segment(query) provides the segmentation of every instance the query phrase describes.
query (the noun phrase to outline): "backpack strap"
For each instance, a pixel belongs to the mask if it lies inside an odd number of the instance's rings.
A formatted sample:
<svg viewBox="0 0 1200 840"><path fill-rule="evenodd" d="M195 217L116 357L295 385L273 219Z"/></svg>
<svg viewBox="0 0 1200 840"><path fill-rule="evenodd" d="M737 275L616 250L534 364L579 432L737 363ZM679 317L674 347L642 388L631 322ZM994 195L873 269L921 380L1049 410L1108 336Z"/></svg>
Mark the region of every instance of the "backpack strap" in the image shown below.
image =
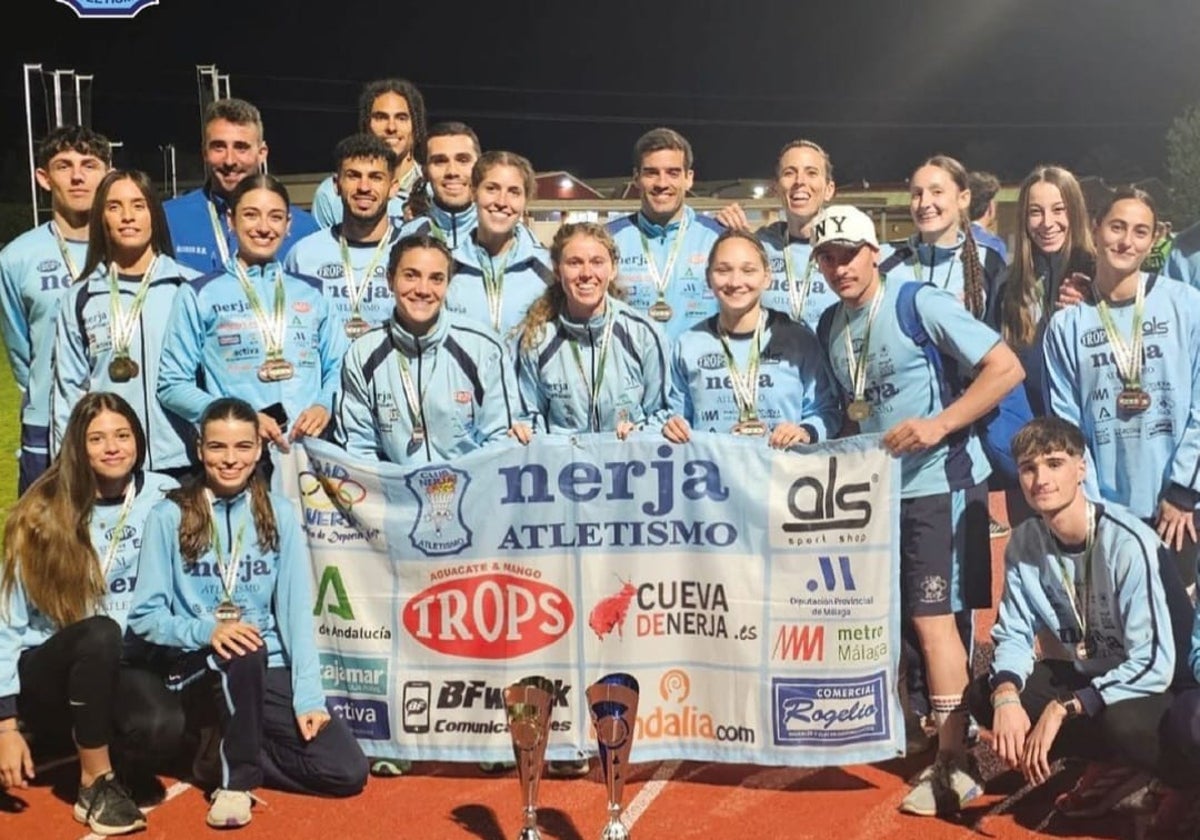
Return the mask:
<svg viewBox="0 0 1200 840"><path fill-rule="evenodd" d="M915 343L933 369L937 379L942 405L947 407L955 400L960 390L957 363L953 361L946 361L926 331L917 311L916 296L922 289L933 286L928 282L903 281L896 299L896 316L902 332Z"/></svg>

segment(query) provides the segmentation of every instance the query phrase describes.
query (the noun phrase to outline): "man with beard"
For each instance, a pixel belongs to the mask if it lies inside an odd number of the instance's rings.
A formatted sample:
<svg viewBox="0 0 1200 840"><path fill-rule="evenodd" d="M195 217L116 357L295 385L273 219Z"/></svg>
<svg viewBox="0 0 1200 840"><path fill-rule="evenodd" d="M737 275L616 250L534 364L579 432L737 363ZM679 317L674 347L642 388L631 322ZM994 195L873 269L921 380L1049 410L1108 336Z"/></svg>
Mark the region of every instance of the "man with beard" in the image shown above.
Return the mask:
<svg viewBox="0 0 1200 840"><path fill-rule="evenodd" d="M341 329L352 339L388 320L394 304L386 276L388 253L400 234L388 212L388 200L395 186L396 153L390 145L374 134L360 133L343 139L336 148L337 170L334 177L340 203L341 222L308 235L295 244L285 259L285 270L319 283Z"/></svg>
<svg viewBox="0 0 1200 840"><path fill-rule="evenodd" d="M398 186L388 202L388 214L396 226L403 224L404 206L414 186L423 175L418 161L425 157L426 112L422 95L413 83L405 79L388 78L370 82L363 89L359 99L359 131L372 134L384 140L395 152L397 164L393 172ZM314 191L312 213L318 224L327 229L343 220L343 206L336 182L336 173L323 180ZM340 166L340 159L336 159L335 166Z"/></svg>
<svg viewBox="0 0 1200 840"><path fill-rule="evenodd" d="M263 125L259 109L245 100L230 98L212 101L205 110L202 153L207 174L206 182L202 187L165 202L164 206L178 262L205 273L224 269L233 250L233 236L224 221L228 211L227 199L235 187L247 176L259 171L267 160L268 148L263 138ZM281 258L299 239L319 229L309 212L292 205L290 227L279 251Z"/></svg>

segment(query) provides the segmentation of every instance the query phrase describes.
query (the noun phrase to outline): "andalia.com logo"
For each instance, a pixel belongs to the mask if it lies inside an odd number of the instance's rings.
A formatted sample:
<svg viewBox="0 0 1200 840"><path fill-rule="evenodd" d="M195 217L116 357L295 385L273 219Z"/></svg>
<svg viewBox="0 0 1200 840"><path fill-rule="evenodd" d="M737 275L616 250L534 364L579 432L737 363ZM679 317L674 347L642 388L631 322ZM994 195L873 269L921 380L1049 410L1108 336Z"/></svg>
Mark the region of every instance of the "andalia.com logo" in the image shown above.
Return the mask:
<svg viewBox="0 0 1200 840"><path fill-rule="evenodd" d="M752 727L728 723L718 723L710 712L704 711L695 703L688 702L692 694L692 683L689 673L683 669L669 669L662 674L658 685L656 703L640 705L635 727L635 740L653 740L662 739L699 740L752 744L756 742L756 733Z"/></svg>

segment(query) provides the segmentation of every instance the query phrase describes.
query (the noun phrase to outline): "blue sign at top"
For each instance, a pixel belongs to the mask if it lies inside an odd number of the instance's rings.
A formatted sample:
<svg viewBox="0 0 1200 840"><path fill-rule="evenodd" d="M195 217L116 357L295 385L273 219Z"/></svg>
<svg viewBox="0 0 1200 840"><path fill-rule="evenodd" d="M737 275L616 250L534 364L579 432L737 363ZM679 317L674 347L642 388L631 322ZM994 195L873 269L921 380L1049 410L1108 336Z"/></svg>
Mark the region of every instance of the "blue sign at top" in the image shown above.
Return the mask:
<svg viewBox="0 0 1200 840"><path fill-rule="evenodd" d="M132 18L145 8L159 4L159 0L55 0L58 2L67 5L73 9L79 18Z"/></svg>

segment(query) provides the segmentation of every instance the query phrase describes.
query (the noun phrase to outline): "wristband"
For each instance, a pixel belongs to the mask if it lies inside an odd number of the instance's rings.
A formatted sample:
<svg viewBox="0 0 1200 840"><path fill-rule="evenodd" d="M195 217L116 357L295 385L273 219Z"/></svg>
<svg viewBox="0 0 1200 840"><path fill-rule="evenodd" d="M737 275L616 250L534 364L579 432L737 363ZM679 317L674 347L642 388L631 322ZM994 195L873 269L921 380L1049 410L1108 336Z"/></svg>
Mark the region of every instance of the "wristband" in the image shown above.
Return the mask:
<svg viewBox="0 0 1200 840"><path fill-rule="evenodd" d="M994 709L997 705L997 701L1009 696L1016 698L1019 703L1019 693L1014 687L993 692L991 696L990 701ZM1010 700L1004 702L1012 702Z"/></svg>
<svg viewBox="0 0 1200 840"><path fill-rule="evenodd" d="M1020 704L1020 698L1014 691L1011 697L1001 697L992 701L992 707L994 711L1005 705L1016 704Z"/></svg>

